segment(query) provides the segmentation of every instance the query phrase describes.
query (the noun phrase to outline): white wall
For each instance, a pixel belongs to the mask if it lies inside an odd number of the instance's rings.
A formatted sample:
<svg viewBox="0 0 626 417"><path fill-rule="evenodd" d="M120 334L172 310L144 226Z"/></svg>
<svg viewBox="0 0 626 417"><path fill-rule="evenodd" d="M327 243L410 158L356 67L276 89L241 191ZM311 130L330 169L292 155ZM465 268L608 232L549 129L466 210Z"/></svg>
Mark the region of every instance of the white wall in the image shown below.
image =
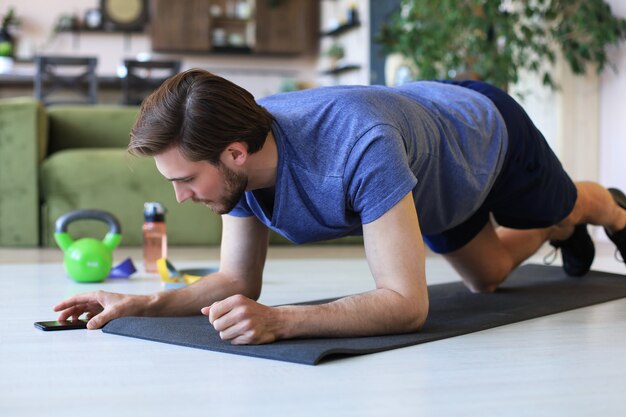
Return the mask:
<svg viewBox="0 0 626 417"><path fill-rule="evenodd" d="M600 77L600 126L599 130L600 140L600 165L599 169L600 181L604 184L617 187L626 190L626 162L624 158L626 154L626 44L622 43L620 49L612 49L610 53L611 59L618 69L617 73L608 68ZM626 18L626 0L606 0L612 7L613 13Z"/></svg>
<svg viewBox="0 0 626 417"><path fill-rule="evenodd" d="M607 68L600 76L592 72L584 76L574 76L564 61L560 58L552 70L562 89L553 92L543 87L536 77L526 75L516 89L533 92L522 101L530 116L542 131L572 177L576 180L594 180L608 186L616 186L626 190L626 169L621 157L626 154L626 105L623 100L626 95L626 41L617 46L609 49L610 59L617 71ZM622 0L604 0L611 5L614 14L626 17L626 2Z"/></svg>
<svg viewBox="0 0 626 417"><path fill-rule="evenodd" d="M314 68L317 62L317 57L276 58L243 56L201 54L185 55L152 53L149 34L134 34L129 38L120 33L82 33L78 35L67 33L61 33L50 41L50 36L59 17L64 14L74 14L82 18L87 9L99 7L99 0L0 0L0 15L5 14L9 6L13 6L22 23L18 36L19 42L16 49L20 53L32 55L38 53L72 55L93 55L99 58L98 71L99 75L114 75L123 58L132 58L140 54L148 53L156 57L172 57L182 60L183 68L200 67L224 76L248 89L258 98L279 91L283 82L288 79L305 82L314 82L316 75ZM20 64L17 68L27 68L28 64Z"/></svg>
<svg viewBox="0 0 626 417"><path fill-rule="evenodd" d="M354 64L362 66L360 70L351 71L335 76L323 76L319 78L319 82L324 85L351 84L369 84L369 11L369 0L345 0L325 1L321 0L320 5L321 9L320 32L326 32L345 21L348 8L353 6L357 8L361 24L359 28L353 29L337 37L322 37L320 45L320 51L322 55L317 64L319 74L330 67L329 60L322 54L333 42L337 42L344 47L346 55L342 61L346 64Z"/></svg>
<svg viewBox="0 0 626 417"><path fill-rule="evenodd" d="M557 155L568 173L575 181L586 180L598 181L599 151L599 78L593 71L584 76L574 75L563 57L558 57L556 64L551 66L550 70L559 88L555 91L543 85L538 75L526 73L522 75L519 83L512 88L512 94L518 99Z"/></svg>
<svg viewBox="0 0 626 417"><path fill-rule="evenodd" d="M532 77L525 77L518 87L533 92L524 100L524 105L531 117L544 133L570 175L576 180L595 180L606 186L616 187L626 190L626 165L623 159L626 152L626 41L617 46L609 49L610 60L618 72L609 67L599 75L591 73L583 77L573 75L563 60L559 61L553 69L556 78L562 89L556 92L552 92L541 86L537 79ZM613 13L626 18L626 0L604 0L612 7ZM605 234L596 229L595 236L600 240L606 240Z"/></svg>

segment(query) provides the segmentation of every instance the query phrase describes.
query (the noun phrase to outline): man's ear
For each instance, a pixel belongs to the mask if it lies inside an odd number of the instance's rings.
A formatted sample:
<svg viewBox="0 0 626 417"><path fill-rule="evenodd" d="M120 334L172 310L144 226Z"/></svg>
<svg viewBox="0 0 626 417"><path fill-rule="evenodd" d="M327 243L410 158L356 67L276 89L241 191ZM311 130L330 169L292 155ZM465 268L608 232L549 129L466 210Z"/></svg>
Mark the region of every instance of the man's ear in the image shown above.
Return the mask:
<svg viewBox="0 0 626 417"><path fill-rule="evenodd" d="M230 166L231 164L239 167L245 164L249 155L247 145L242 142L233 142L226 147L221 156L221 162L226 164Z"/></svg>

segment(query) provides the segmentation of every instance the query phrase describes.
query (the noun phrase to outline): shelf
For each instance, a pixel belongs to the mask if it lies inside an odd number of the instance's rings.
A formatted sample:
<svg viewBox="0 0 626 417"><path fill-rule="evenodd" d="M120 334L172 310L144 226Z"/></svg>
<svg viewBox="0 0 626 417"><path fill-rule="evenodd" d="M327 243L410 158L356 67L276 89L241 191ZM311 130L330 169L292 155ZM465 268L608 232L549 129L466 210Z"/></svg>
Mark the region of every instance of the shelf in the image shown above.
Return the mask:
<svg viewBox="0 0 626 417"><path fill-rule="evenodd" d="M247 46L235 47L237 46L214 46L211 48L211 52L217 53L232 54L252 54L253 51L252 51L251 47Z"/></svg>
<svg viewBox="0 0 626 417"><path fill-rule="evenodd" d="M135 35L147 35L146 31L142 29L107 29L103 28L95 29L90 29L82 27L81 28L67 29L61 29L56 31L57 34L65 33L66 34L70 34L73 39L73 48L78 50L81 37L86 34L111 35L122 35L125 40L125 46L126 50L131 50L131 38Z"/></svg>
<svg viewBox="0 0 626 417"><path fill-rule="evenodd" d="M361 26L361 23L358 21L354 22L352 22L341 25L334 29L329 31L323 32L319 35L322 37L327 37L338 36L343 33L353 29Z"/></svg>
<svg viewBox="0 0 626 417"><path fill-rule="evenodd" d="M322 75L338 75L346 72L353 71L361 69L361 65L351 64L347 64L335 68L323 71L322 70Z"/></svg>
<svg viewBox="0 0 626 417"><path fill-rule="evenodd" d="M88 33L107 34L131 34L146 33L145 30L141 29L127 30L129 29L121 30L94 29L80 28L78 29L61 29L56 32L59 33L82 34Z"/></svg>
<svg viewBox="0 0 626 417"><path fill-rule="evenodd" d="M214 16L216 17L212 17L212 21L217 23L234 24L244 24L253 23L255 19L245 18L230 17L224 16Z"/></svg>

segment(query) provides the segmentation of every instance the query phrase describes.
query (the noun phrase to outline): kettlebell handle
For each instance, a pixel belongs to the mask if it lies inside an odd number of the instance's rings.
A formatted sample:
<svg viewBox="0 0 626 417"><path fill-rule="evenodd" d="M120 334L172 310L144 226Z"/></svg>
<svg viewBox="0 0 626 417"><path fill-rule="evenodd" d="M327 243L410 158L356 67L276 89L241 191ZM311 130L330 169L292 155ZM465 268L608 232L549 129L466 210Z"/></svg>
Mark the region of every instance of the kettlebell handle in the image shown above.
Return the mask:
<svg viewBox="0 0 626 417"><path fill-rule="evenodd" d="M84 210L77 210L66 213L58 218L55 224L55 233L67 233L67 230L70 223L77 220L83 220L88 219L95 220L99 220L107 223L109 227L109 234L114 234L121 235L121 226L117 219L110 213L105 211L93 209L86 209Z"/></svg>

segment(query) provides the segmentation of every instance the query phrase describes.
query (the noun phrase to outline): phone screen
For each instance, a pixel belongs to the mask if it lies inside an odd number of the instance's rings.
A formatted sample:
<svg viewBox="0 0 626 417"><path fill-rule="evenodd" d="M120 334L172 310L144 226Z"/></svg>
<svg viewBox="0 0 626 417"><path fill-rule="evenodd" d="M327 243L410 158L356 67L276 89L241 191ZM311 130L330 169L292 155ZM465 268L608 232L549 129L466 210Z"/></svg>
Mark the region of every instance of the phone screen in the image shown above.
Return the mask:
<svg viewBox="0 0 626 417"><path fill-rule="evenodd" d="M87 320L80 319L75 321L51 321L35 322L34 325L35 327L45 331L67 330L80 329L87 329Z"/></svg>

